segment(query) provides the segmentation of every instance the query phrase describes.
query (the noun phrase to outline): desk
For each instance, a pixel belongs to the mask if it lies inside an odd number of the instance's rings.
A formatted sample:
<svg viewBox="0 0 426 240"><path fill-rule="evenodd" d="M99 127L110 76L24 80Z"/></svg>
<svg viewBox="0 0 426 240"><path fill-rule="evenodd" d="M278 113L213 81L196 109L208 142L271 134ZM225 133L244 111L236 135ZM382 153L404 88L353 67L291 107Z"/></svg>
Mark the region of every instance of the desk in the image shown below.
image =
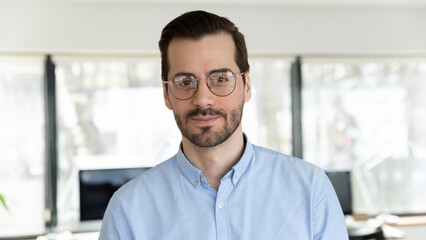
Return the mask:
<svg viewBox="0 0 426 240"><path fill-rule="evenodd" d="M98 240L99 236L99 232L76 233L66 232L59 232L61 233L49 234L48 234L44 236L40 236L35 240Z"/></svg>
<svg viewBox="0 0 426 240"><path fill-rule="evenodd" d="M422 215L423 216L409 216L399 217L398 222L393 224L389 224L392 226L398 227L399 226L411 226L422 225L426 226L426 216Z"/></svg>
<svg viewBox="0 0 426 240"><path fill-rule="evenodd" d="M386 219L386 216L381 219L383 229L386 239L395 239L414 240L425 239L426 233L426 216L425 215L421 216L404 216L400 217L394 216L389 216L392 218ZM359 220L355 222L362 222L368 220L368 216L358 217L360 216L353 216Z"/></svg>

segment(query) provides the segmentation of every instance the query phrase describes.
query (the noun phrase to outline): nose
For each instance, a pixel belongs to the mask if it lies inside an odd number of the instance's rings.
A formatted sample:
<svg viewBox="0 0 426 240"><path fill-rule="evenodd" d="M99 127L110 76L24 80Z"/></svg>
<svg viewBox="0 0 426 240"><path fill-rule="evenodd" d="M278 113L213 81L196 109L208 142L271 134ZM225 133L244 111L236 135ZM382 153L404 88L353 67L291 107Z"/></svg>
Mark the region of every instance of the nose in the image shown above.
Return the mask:
<svg viewBox="0 0 426 240"><path fill-rule="evenodd" d="M207 83L206 79L201 79L199 80L198 81L198 88L194 96L193 97L193 104L202 109L206 109L210 107L214 104L214 95L210 90L207 85Z"/></svg>

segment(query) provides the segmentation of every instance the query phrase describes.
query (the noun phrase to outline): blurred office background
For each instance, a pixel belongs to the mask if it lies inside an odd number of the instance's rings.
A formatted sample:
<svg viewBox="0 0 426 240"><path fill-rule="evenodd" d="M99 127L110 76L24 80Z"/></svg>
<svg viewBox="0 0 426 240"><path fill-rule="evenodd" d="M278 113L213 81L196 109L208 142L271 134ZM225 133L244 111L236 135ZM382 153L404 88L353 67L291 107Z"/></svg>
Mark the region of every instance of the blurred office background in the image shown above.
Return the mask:
<svg viewBox="0 0 426 240"><path fill-rule="evenodd" d="M67 0L0 0L0 191L5 197L9 210L0 207L0 237L34 236L44 234L50 225L61 231L75 229L79 223L78 170L85 169L144 167L154 166L177 152L180 136L171 112L164 106L161 87L159 51L157 45L161 30L170 20L188 10L202 9L229 17L245 35L248 46L253 95L244 112L243 129L253 143L298 156L327 170L350 170L352 174L354 212L374 216L385 213L403 216L426 214L426 47L426 2L418 0L364 1L302 0L233 1L149 0L93 0L89 1ZM415 228L401 227L415 236L425 233L426 224ZM47 136L56 130L54 142Z"/></svg>

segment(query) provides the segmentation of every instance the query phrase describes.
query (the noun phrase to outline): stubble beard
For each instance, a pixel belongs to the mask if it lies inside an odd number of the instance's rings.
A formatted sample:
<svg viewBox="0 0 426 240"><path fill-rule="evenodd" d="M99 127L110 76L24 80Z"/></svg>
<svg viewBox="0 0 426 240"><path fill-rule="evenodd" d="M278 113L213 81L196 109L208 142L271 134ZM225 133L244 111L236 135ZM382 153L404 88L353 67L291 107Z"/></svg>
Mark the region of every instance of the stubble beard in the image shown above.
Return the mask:
<svg viewBox="0 0 426 240"><path fill-rule="evenodd" d="M183 136L189 140L193 144L199 147L206 148L211 147L215 147L226 141L236 130L239 126L241 122L243 112L243 108L244 102L237 107L231 111L229 117L223 110L208 109L204 110L200 109L195 109L190 111L186 113L184 119L179 115L175 113L174 116L177 124ZM216 115L221 116L224 120L225 124L222 130L218 132L212 132L212 126L208 126L197 128L202 131L199 133L190 133L187 124L190 118L191 117L199 115L208 115ZM228 116L230 121L228 123Z"/></svg>

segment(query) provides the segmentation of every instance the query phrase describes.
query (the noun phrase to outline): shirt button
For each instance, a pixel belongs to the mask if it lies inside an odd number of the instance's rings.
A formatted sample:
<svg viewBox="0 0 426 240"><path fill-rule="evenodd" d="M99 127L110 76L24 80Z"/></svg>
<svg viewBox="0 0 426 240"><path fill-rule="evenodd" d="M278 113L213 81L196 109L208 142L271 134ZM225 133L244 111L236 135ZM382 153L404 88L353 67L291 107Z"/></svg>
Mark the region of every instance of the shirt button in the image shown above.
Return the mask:
<svg viewBox="0 0 426 240"><path fill-rule="evenodd" d="M223 208L223 203L221 202L218 203L218 208L221 208L219 209Z"/></svg>
<svg viewBox="0 0 426 240"><path fill-rule="evenodd" d="M201 177L201 181L206 182L206 178L205 177Z"/></svg>
<svg viewBox="0 0 426 240"><path fill-rule="evenodd" d="M194 184L195 188L196 187L200 184L199 183L197 180Z"/></svg>

